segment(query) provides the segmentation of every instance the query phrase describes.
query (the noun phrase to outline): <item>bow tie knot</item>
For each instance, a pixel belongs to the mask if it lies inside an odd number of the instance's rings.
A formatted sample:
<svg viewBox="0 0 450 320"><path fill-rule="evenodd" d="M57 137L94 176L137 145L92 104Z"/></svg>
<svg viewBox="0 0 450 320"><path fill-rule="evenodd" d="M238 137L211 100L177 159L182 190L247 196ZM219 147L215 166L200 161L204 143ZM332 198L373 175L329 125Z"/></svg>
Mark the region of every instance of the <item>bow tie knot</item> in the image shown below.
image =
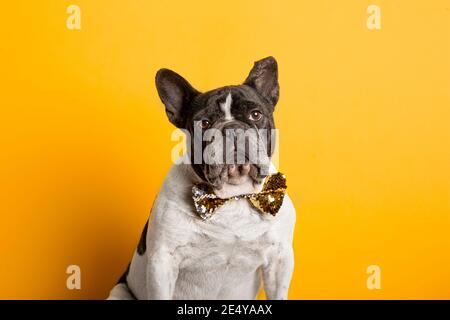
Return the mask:
<svg viewBox="0 0 450 320"><path fill-rule="evenodd" d="M266 177L261 192L236 196L224 199L217 196L209 185L205 183L197 183L192 188L192 198L193 198L196 211L202 219L207 219L211 217L217 209L225 203L231 200L246 199L258 210L262 213L266 213L275 216L281 207L287 187L286 182L286 177L281 173L276 173Z"/></svg>

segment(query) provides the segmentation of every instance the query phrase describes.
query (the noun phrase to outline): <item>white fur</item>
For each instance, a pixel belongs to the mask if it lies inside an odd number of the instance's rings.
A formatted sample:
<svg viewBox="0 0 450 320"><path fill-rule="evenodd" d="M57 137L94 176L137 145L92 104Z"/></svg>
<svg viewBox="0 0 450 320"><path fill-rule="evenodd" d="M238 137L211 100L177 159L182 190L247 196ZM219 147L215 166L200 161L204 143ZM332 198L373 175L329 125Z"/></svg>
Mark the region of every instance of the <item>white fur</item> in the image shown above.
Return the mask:
<svg viewBox="0 0 450 320"><path fill-rule="evenodd" d="M221 103L220 107L225 116L225 120L228 121L230 121L234 119L232 115L231 114L231 108L232 98L231 93L228 93L228 94L224 103Z"/></svg>
<svg viewBox="0 0 450 320"><path fill-rule="evenodd" d="M134 253L127 279L129 288L137 299L255 299L263 281L267 299L286 299L293 269L294 261L292 244L295 219L295 210L289 196L285 196L282 207L275 217L257 212L246 199L228 201L208 220L203 220L194 212L191 196L192 184L198 180L190 165L173 165L155 201L149 223L146 242L147 248L143 256ZM119 284L111 291L109 299L123 299L131 297L124 284Z"/></svg>
<svg viewBox="0 0 450 320"><path fill-rule="evenodd" d="M221 189L215 189L214 192L218 197L223 199L232 197L244 194L256 193L260 192L263 186L262 184L254 184L252 179L248 176L244 176L242 183L238 185L234 184L224 183Z"/></svg>

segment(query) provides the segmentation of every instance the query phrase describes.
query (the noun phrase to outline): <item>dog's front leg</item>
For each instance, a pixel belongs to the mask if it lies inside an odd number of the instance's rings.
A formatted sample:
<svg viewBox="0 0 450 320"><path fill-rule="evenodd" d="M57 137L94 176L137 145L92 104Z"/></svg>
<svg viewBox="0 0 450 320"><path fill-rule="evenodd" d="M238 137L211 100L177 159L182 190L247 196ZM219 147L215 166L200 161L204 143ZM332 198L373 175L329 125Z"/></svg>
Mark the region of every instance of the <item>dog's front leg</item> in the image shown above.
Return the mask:
<svg viewBox="0 0 450 320"><path fill-rule="evenodd" d="M178 274L178 266L172 254L166 248L159 248L149 252L146 278L147 282L147 299L152 300L168 300L173 298L174 289Z"/></svg>
<svg viewBox="0 0 450 320"><path fill-rule="evenodd" d="M288 296L288 291L294 266L294 256L292 246L279 244L280 245L275 245L269 249L267 256L267 263L262 267L264 288L267 299L274 300L285 300Z"/></svg>

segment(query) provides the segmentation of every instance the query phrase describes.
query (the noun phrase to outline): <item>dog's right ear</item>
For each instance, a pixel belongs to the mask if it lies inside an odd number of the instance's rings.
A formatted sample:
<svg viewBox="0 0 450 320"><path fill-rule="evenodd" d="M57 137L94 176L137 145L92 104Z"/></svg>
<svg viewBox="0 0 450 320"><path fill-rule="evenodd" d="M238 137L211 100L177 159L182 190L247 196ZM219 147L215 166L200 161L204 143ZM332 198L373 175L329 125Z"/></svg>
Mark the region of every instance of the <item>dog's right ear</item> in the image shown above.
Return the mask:
<svg viewBox="0 0 450 320"><path fill-rule="evenodd" d="M166 113L171 123L172 123L179 128L184 128L184 114L185 110L191 102L194 97L200 93L195 89L182 77L178 74L168 69L160 69L156 75L156 87L161 100L165 106Z"/></svg>

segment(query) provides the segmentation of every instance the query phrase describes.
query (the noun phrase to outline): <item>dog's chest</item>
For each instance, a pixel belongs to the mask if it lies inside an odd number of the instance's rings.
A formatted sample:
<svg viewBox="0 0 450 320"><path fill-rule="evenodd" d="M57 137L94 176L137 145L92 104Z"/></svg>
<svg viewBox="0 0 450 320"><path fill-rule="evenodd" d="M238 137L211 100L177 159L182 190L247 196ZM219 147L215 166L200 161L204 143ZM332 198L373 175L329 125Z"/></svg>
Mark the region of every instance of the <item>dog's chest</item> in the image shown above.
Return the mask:
<svg viewBox="0 0 450 320"><path fill-rule="evenodd" d="M219 271L238 272L243 274L255 272L258 267L264 263L264 251L270 244L270 239L266 236L272 222L270 217L264 217L253 209L246 199L243 199L235 201L231 201L222 207L207 221L197 220L196 227L190 232L193 232L192 240L186 245L179 248L176 252L177 257L180 262L180 268L192 271L200 271L206 269L212 271Z"/></svg>

